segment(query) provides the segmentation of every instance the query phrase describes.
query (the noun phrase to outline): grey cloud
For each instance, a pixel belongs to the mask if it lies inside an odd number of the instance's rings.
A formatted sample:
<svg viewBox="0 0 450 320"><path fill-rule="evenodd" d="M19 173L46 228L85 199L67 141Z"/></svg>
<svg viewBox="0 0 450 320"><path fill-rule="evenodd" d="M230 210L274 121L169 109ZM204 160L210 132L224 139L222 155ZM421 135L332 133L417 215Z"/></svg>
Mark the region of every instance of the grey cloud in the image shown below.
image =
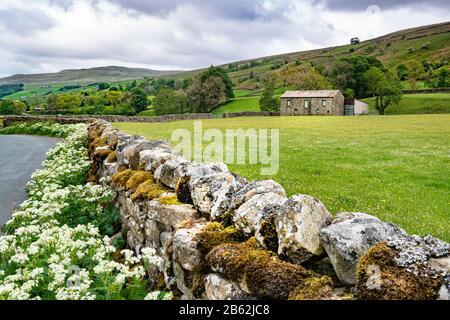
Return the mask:
<svg viewBox="0 0 450 320"><path fill-rule="evenodd" d="M160 0L145 1L137 0L107 0L113 3L120 5L124 8L133 10L137 12L152 15L166 15L174 11L179 7L189 5L195 6L198 10L209 14L213 16L218 16L230 19L245 20L270 19L278 17L290 9L290 5L291 1L285 0L276 1L270 9L265 8L262 0L210 0L206 1L198 0L172 0L174 1Z"/></svg>
<svg viewBox="0 0 450 320"><path fill-rule="evenodd" d="M392 9L399 8L407 6L420 5L425 5L431 7L436 7L450 9L450 1L446 0L394 0L396 1L388 0L325 0L321 1L319 0L315 0L315 4L322 3L330 9L344 11L350 11L366 10L370 6L374 5L378 6L382 10Z"/></svg>
<svg viewBox="0 0 450 320"><path fill-rule="evenodd" d="M55 24L54 20L50 17L43 11L39 10L35 10L7 9L0 9L0 25L8 31L23 35L31 34L37 31L43 30L47 30L53 27Z"/></svg>

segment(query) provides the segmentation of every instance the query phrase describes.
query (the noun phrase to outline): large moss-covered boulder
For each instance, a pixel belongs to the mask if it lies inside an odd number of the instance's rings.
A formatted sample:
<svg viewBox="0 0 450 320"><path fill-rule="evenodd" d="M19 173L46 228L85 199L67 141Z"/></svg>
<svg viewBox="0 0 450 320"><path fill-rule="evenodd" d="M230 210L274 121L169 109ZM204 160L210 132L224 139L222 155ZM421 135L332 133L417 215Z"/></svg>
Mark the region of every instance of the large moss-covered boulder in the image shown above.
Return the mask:
<svg viewBox="0 0 450 320"><path fill-rule="evenodd" d="M325 207L322 202L308 195L296 195L287 200L280 210L279 214L275 216L275 224L278 236L279 245L278 246L278 254L285 254L293 261L297 263L302 263L314 256L319 256L323 254L323 247L319 235L320 230L330 224L332 220L332 216Z"/></svg>
<svg viewBox="0 0 450 320"><path fill-rule="evenodd" d="M384 222L373 216L363 213L339 213L330 225L320 230L320 238L323 246L329 257L335 271L340 280L346 285L356 285L356 268L360 258L370 247L382 241L399 234L404 234L404 231L392 224Z"/></svg>
<svg viewBox="0 0 450 320"><path fill-rule="evenodd" d="M438 263L429 260L449 257L450 251L450 245L430 236L423 238L403 235L394 237L387 241L379 243L372 247L361 257L357 271L357 282L356 291L358 299L395 300L423 300L445 298L445 290L449 285L448 281L449 273L445 260Z"/></svg>

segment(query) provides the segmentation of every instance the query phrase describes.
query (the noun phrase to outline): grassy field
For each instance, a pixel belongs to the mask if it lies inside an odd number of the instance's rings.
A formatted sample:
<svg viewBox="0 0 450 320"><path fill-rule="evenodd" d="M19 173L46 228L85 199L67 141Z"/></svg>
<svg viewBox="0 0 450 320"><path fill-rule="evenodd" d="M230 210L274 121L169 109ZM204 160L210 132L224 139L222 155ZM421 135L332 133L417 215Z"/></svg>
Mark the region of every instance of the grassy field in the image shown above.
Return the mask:
<svg viewBox="0 0 450 320"><path fill-rule="evenodd" d="M258 96L254 96L256 97L252 97L238 98L234 99L214 110L211 112L214 114L222 114L227 112L231 112L254 111L260 111L259 101L260 97Z"/></svg>
<svg viewBox="0 0 450 320"><path fill-rule="evenodd" d="M412 115L408 116L334 117L289 117L217 119L203 121L203 128L280 128L280 171L274 176L260 176L260 165L229 165L230 169L249 179L274 179L282 184L290 196L296 193L309 194L321 199L332 213L344 211L360 211L375 215L387 221L398 224L410 232L423 235L429 233L450 242L450 214L449 210L450 180L450 163L449 159L450 137L450 115ZM170 140L172 129L185 128L192 130L192 121L181 121L171 123L157 124L117 123L115 126L129 133L143 135L149 139L164 138Z"/></svg>
<svg viewBox="0 0 450 320"><path fill-rule="evenodd" d="M404 95L399 105L391 106L386 109L386 114L394 115L409 114L446 114L450 113L450 94L442 93L437 94L412 94ZM375 102L373 98L368 99L362 100L369 104L369 114L377 114L377 111L375 109Z"/></svg>

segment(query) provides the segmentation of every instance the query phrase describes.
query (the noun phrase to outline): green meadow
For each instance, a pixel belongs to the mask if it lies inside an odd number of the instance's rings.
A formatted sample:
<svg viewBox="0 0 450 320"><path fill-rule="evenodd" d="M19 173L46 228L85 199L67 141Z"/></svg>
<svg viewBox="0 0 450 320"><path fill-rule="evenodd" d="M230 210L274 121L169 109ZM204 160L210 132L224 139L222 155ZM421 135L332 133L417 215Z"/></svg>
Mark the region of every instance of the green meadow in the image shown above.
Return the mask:
<svg viewBox="0 0 450 320"><path fill-rule="evenodd" d="M450 157L450 115L409 115L405 116L333 117L256 117L225 119L213 119L203 121L203 128L233 129L242 128L257 128L280 129L280 165L278 173L272 176L260 176L261 165L229 165L230 170L238 173L250 180L257 179L274 179L283 185L289 195L299 193L312 195L320 199L333 214L345 211L355 211L368 213L390 222L398 224L409 232L422 235L429 233L450 242ZM179 128L193 129L193 121L181 121L169 123L115 123L116 127L130 133L142 135L149 139L163 138L170 141L172 130Z"/></svg>
<svg viewBox="0 0 450 320"><path fill-rule="evenodd" d="M404 94L399 104L391 106L386 109L386 114L396 115L407 114L450 114L450 93L437 93L435 94ZM375 102L374 98L371 98L362 100L369 104L369 110L370 114L377 114L375 107Z"/></svg>

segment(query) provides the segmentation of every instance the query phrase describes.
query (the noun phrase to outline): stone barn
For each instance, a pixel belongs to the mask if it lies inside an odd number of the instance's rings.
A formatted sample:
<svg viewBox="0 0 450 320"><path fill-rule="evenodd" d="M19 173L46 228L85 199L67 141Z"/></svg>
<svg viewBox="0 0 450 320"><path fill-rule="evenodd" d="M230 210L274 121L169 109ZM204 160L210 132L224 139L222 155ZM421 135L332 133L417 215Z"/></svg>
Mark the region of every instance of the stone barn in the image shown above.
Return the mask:
<svg viewBox="0 0 450 320"><path fill-rule="evenodd" d="M338 90L308 90L304 91L288 91L280 97L280 109L281 115L297 115L301 116L306 115L344 115L344 95Z"/></svg>

